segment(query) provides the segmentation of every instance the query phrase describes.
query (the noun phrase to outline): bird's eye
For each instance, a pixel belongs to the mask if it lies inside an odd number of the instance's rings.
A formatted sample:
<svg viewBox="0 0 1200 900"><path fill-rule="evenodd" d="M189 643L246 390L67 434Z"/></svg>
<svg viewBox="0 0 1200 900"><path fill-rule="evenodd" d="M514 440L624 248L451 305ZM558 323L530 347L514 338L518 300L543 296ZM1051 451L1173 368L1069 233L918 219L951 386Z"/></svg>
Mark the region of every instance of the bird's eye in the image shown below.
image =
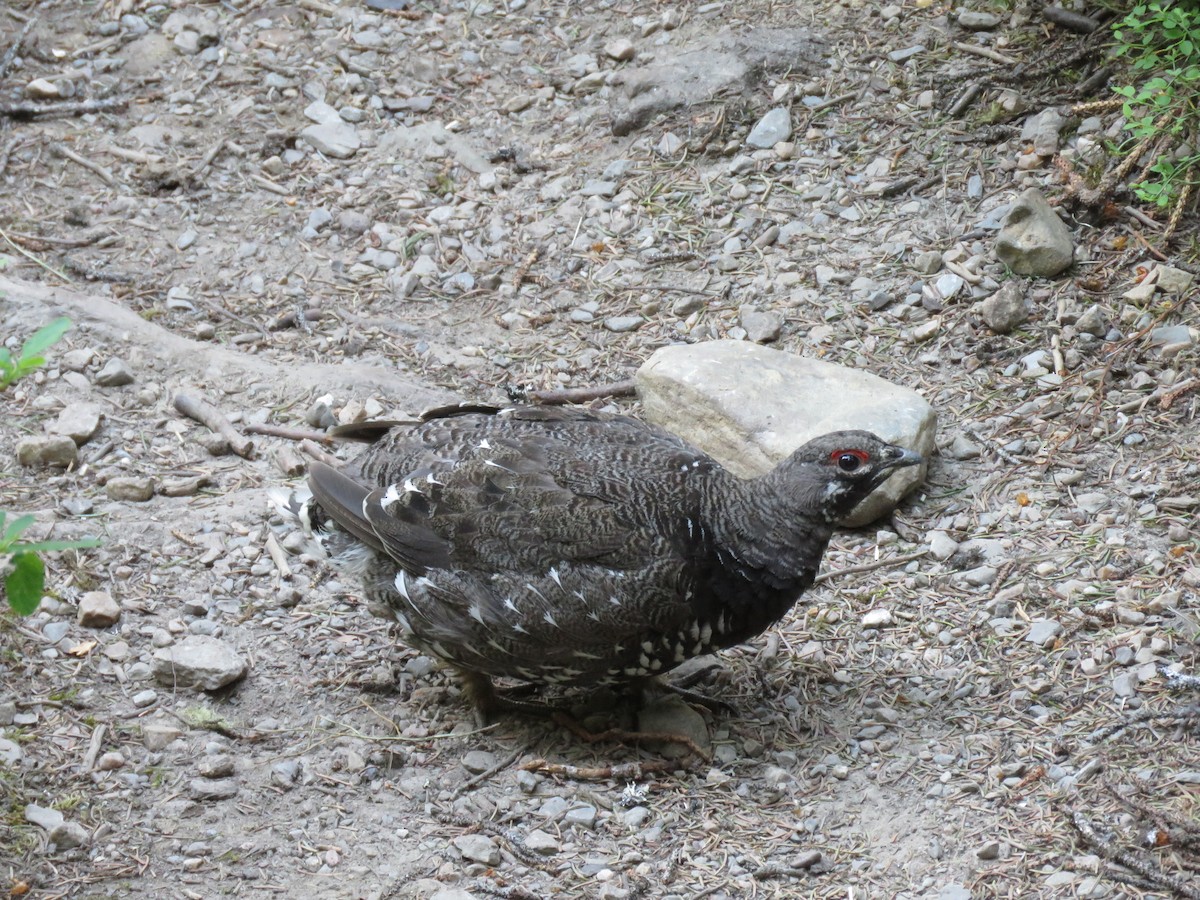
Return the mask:
<svg viewBox="0 0 1200 900"><path fill-rule="evenodd" d="M849 473L855 471L862 465L869 461L869 457L866 452L859 450L839 450L832 453L831 457L841 471Z"/></svg>

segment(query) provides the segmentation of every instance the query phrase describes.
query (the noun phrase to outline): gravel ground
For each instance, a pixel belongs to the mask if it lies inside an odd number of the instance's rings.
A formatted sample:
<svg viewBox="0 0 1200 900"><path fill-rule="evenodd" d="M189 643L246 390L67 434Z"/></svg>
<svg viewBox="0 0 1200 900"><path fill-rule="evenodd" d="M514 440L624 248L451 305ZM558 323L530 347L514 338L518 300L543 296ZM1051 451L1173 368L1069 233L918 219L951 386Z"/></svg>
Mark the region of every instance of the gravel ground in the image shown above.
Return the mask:
<svg viewBox="0 0 1200 900"><path fill-rule="evenodd" d="M1017 84L1012 65L1079 42L1024 12L954 22L939 5L567 4L252 3L167 7L128 0L91 7L50 0L0 10L0 53L24 32L16 59L0 63L0 334L12 345L61 312L77 323L43 370L5 392L0 509L37 513L36 535L101 537L102 548L50 559L50 595L34 616L0 622L0 865L12 896L55 897L872 897L1199 896L1196 659L1200 637L1196 306L1171 286L1189 270L1194 248L1159 260L1153 220L1124 211L1106 222L1072 220L1077 264L1058 278L1013 277L992 253L999 215L1029 185L1055 196L1120 123L1041 111L1067 94L1052 78ZM821 582L776 630L722 656L702 687L736 707L728 716L676 709L672 725L709 749L709 760L672 745L582 739L554 725L510 717L478 730L451 677L408 648L303 549L269 503L267 489L294 482L309 454L352 452L258 432L409 413L456 397L496 403L531 392L623 382L657 346L733 336L865 369L921 391L939 412L938 452L923 488L888 523L835 537ZM228 443L176 410L180 393L213 404L254 447ZM183 684L184 648L217 647L207 691ZM75 456L72 469L18 466L15 444L30 437L37 452ZM587 723L633 727L629 711L589 701ZM1019 314L1001 328L983 298L1014 290ZM962 84L992 84L951 117Z"/></svg>

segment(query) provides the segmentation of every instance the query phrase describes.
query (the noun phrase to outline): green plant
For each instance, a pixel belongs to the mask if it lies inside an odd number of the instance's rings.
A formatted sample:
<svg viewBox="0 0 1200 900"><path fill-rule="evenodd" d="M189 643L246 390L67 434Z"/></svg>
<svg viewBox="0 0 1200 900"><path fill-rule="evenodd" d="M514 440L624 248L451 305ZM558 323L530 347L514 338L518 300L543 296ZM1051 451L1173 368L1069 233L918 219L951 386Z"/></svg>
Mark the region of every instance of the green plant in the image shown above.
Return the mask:
<svg viewBox="0 0 1200 900"><path fill-rule="evenodd" d="M18 355L15 359L8 349L0 346L0 390L3 390L23 376L45 364L43 353L60 340L72 324L69 318L59 317L32 334L23 344Z"/></svg>
<svg viewBox="0 0 1200 900"><path fill-rule="evenodd" d="M1172 225L1176 223L1189 194L1200 177L1200 146L1196 145L1200 129L1200 5L1182 0L1158 0L1134 5L1125 16L1117 19L1113 27L1114 55L1127 61L1130 83L1113 87L1121 98L1126 130L1134 141L1126 150L1130 170L1142 156L1150 159L1132 186L1139 199L1164 209L1172 207Z"/></svg>
<svg viewBox="0 0 1200 900"><path fill-rule="evenodd" d="M38 554L69 549L96 547L100 540L92 538L70 541L20 542L19 537L36 521L32 515L21 516L6 525L7 513L0 509L0 557L11 557L11 570L4 576L4 588L10 607L20 615L29 615L37 608L44 589L46 567Z"/></svg>

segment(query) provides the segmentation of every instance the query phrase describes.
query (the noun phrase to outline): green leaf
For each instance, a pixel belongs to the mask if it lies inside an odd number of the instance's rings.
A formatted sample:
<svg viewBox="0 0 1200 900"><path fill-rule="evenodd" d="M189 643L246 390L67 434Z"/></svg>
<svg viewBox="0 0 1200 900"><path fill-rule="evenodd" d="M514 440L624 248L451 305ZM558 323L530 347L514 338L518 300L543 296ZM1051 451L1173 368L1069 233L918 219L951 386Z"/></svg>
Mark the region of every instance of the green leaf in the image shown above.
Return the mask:
<svg viewBox="0 0 1200 900"><path fill-rule="evenodd" d="M34 552L54 552L71 549L82 549L100 546L101 542L98 538L85 538L87 539L56 541L47 541L17 544L11 551L15 553Z"/></svg>
<svg viewBox="0 0 1200 900"><path fill-rule="evenodd" d="M18 536L35 522L35 517L32 515L25 515L16 519L4 530L0 539L6 545L16 540Z"/></svg>
<svg viewBox="0 0 1200 900"><path fill-rule="evenodd" d="M36 555L31 553L22 553L13 557L13 569L5 578L5 589L10 607L21 615L28 615L35 611L40 601L44 586L44 565Z"/></svg>
<svg viewBox="0 0 1200 900"><path fill-rule="evenodd" d="M23 358L38 356L59 341L72 325L71 319L65 317L59 317L42 328L29 337L22 346L21 354Z"/></svg>

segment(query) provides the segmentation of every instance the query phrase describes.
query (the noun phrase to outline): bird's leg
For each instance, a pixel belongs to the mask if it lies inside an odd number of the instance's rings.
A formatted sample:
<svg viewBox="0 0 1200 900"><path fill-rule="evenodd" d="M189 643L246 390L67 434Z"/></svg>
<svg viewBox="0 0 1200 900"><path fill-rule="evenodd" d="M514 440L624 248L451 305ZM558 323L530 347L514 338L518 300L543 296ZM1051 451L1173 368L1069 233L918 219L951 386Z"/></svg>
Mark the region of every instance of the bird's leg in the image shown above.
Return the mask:
<svg viewBox="0 0 1200 900"><path fill-rule="evenodd" d="M476 724L482 728L489 724L496 714L508 712L551 718L562 711L558 708L544 703L514 699L514 695L526 692L532 689L534 685L524 685L502 692L497 691L489 676L475 671L458 669L464 695L474 708Z"/></svg>
<svg viewBox="0 0 1200 900"><path fill-rule="evenodd" d="M675 694L690 703L704 707L714 714L724 713L732 715L737 713L736 708L728 702L706 696L689 688L705 678L715 670L721 668L720 663L714 663L696 669L677 681L673 682L662 679L657 680L656 685L665 691Z"/></svg>

